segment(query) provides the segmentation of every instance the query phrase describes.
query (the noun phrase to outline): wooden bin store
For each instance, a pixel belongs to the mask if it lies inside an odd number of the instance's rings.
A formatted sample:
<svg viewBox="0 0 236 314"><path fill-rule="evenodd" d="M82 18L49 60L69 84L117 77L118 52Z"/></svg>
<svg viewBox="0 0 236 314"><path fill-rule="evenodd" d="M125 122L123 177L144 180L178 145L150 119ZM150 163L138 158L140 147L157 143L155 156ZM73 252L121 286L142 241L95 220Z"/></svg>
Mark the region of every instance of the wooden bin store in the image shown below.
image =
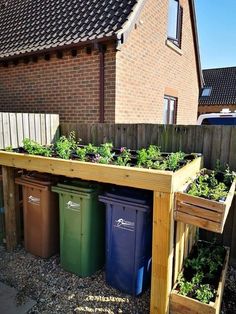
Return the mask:
<svg viewBox="0 0 236 314"><path fill-rule="evenodd" d="M195 175L202 168L202 157L197 158L176 172L152 170L146 169L97 164L72 160L64 160L55 158L51 158L1 151L0 154L0 163L2 166L2 171L4 192L6 229L6 240L8 250L12 250L16 247L18 239L18 231L19 217L17 204L18 194L17 187L14 182L14 168L30 170L75 178L138 188L145 189L153 191L153 230L152 253L152 270L150 314L164 314L169 312L169 298L173 282L175 281L178 273L181 269L183 260L190 250L193 244L195 236L196 228L179 222L177 224L175 241L174 238L174 220L173 216L174 194L177 191L187 182L189 178Z"/></svg>

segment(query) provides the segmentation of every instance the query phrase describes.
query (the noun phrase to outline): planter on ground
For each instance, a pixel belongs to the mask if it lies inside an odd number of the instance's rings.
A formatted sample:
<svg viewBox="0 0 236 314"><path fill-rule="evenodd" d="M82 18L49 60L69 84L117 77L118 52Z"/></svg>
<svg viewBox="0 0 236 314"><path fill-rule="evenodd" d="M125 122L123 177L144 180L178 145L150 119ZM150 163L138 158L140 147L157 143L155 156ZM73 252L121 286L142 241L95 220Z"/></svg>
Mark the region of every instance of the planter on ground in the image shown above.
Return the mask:
<svg viewBox="0 0 236 314"><path fill-rule="evenodd" d="M225 222L229 212L232 202L234 196L235 188L235 179L229 188L226 199L220 201L216 201L211 199L204 198L187 194L191 184L190 182L184 192L175 192L175 207L174 216L175 220L183 222L187 224L191 224L204 229L218 233L222 233L224 229ZM210 173L210 171L207 172Z"/></svg>
<svg viewBox="0 0 236 314"><path fill-rule="evenodd" d="M204 303L192 298L180 294L179 292L178 281L174 286L171 292L170 299L170 314L208 314L220 314L221 303L224 289L226 275L229 259L229 248L225 248L225 257L221 272L219 281L218 286L215 293L215 299L208 304Z"/></svg>

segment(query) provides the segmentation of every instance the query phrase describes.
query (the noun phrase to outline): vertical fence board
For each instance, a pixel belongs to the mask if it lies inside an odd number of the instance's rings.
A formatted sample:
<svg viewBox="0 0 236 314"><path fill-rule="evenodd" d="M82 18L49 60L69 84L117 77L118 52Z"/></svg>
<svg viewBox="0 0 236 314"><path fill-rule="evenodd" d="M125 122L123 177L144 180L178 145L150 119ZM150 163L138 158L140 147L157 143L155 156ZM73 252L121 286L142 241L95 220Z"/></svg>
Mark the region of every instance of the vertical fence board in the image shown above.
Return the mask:
<svg viewBox="0 0 236 314"><path fill-rule="evenodd" d="M7 113L3 112L5 113L0 113L0 149L7 148L5 147L11 146L14 148L22 146L22 142L24 138L29 138L38 142L42 144L49 144L59 136L59 116L54 114L54 115L19 113Z"/></svg>
<svg viewBox="0 0 236 314"><path fill-rule="evenodd" d="M36 114L34 115L35 125L35 140L39 143L41 144L42 143L41 136L41 121L40 114Z"/></svg>
<svg viewBox="0 0 236 314"><path fill-rule="evenodd" d="M11 113L9 114L10 130L11 145L12 147L16 147L20 146L18 144L17 132L17 128L16 115L15 113Z"/></svg>
<svg viewBox="0 0 236 314"><path fill-rule="evenodd" d="M29 117L28 113L23 113L23 137L26 138L30 138L29 123Z"/></svg>
<svg viewBox="0 0 236 314"><path fill-rule="evenodd" d="M24 134L23 133L23 117L21 113L16 113L17 129L17 135L18 141L18 145L21 146L23 145Z"/></svg>
<svg viewBox="0 0 236 314"><path fill-rule="evenodd" d="M9 118L9 114L7 113L3 113L3 133L4 143L4 147L7 147L11 145L10 128Z"/></svg>

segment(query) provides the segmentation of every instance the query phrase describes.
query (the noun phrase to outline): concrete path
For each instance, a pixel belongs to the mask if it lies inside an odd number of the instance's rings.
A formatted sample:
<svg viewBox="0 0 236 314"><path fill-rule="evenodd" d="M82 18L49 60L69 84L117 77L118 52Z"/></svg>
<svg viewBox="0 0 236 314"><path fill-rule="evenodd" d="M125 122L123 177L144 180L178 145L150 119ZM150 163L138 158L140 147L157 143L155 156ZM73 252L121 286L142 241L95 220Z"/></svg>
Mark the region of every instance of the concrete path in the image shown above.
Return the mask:
<svg viewBox="0 0 236 314"><path fill-rule="evenodd" d="M17 305L16 300L17 290L4 284L0 282L0 313L3 314L24 314L32 308L36 303L35 301L29 298L26 298L25 303L21 305Z"/></svg>

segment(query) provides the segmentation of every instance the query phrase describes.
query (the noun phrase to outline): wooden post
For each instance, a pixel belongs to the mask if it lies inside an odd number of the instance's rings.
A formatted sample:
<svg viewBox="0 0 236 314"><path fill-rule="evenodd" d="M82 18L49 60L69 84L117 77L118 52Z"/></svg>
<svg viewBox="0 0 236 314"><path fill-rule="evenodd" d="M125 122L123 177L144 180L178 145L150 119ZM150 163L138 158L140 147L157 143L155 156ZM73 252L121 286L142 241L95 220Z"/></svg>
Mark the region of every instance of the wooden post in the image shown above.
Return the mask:
<svg viewBox="0 0 236 314"><path fill-rule="evenodd" d="M16 189L14 180L15 176L15 169L11 167L2 166L2 170L3 190L4 197L5 219L6 240L7 250L11 251L15 249L18 241L19 233L19 214L17 210L17 206L16 202L17 198L16 196L18 189Z"/></svg>
<svg viewBox="0 0 236 314"><path fill-rule="evenodd" d="M172 283L173 257L173 243L174 231L173 208L173 193L168 193L154 191L153 219L152 258L152 271L151 294L150 314L164 314L169 312L169 299Z"/></svg>

